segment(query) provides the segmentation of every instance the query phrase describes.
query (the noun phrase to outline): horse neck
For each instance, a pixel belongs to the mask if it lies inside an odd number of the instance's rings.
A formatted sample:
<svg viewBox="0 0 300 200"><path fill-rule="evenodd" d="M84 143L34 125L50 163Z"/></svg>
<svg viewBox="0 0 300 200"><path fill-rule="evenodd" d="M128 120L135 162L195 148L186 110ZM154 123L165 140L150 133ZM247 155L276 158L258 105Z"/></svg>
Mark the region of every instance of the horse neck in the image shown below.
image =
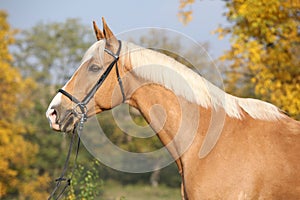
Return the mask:
<svg viewBox="0 0 300 200"><path fill-rule="evenodd" d="M188 97L179 94L164 86L162 82L164 80L168 77L172 77L173 73L180 77L173 77L174 79L179 78L177 82L180 82L181 74L176 71L181 68L181 64L159 53L133 45L131 48L131 52L127 58L128 59L127 68L129 65L130 76L125 79L127 92L130 93L130 100L127 102L132 106L136 107L142 114L146 120L157 134L164 145L168 145L167 147L173 156L177 158L193 143L193 147L197 147L199 151L201 144L206 133L207 127L211 118L211 108L206 108L196 103L192 103L191 99L185 98ZM150 71L154 68L163 71L167 74L160 80L151 81L146 81L152 78L150 77L161 75L154 71ZM190 86L186 86L181 91L193 93ZM170 66L171 71L160 68L162 66ZM172 65L176 65L176 70L172 70ZM200 94L204 98L208 96L204 94ZM142 69L145 65L146 70ZM187 78L182 81L186 82ZM177 84L173 82L169 86L173 84ZM202 135L196 133L204 133Z"/></svg>

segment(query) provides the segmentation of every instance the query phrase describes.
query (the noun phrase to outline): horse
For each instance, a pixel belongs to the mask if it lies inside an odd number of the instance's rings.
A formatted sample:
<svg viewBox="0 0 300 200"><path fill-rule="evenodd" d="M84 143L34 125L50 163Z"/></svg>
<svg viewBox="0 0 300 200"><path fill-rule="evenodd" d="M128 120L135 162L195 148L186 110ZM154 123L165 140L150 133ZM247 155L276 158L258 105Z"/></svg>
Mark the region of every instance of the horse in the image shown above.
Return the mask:
<svg viewBox="0 0 300 200"><path fill-rule="evenodd" d="M156 51L144 48L129 42L118 40L102 17L103 28L102 32L93 21L97 41L86 52L79 67L70 79L56 95L49 105L46 115L53 130L68 132L72 132L78 123L105 110L109 110L123 103L127 104L139 110L174 159L182 179L181 188L181 199L300 199L300 123L289 117L274 105L260 100L248 98L240 98L229 94L220 89L184 65L165 55Z"/></svg>

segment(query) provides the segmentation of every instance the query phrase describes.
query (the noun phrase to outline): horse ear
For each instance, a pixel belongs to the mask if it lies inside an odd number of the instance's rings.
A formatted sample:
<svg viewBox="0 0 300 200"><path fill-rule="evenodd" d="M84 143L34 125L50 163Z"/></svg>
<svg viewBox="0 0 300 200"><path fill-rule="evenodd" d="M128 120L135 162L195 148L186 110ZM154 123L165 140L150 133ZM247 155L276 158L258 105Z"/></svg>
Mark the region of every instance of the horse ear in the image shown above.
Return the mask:
<svg viewBox="0 0 300 200"><path fill-rule="evenodd" d="M118 44L118 40L117 39L112 32L108 26L104 18L105 17L102 17L103 27L103 32L108 45L110 46L111 45L116 45Z"/></svg>
<svg viewBox="0 0 300 200"><path fill-rule="evenodd" d="M93 25L95 34L98 41L105 38L103 32L97 27L99 26L97 26L95 21L93 21Z"/></svg>

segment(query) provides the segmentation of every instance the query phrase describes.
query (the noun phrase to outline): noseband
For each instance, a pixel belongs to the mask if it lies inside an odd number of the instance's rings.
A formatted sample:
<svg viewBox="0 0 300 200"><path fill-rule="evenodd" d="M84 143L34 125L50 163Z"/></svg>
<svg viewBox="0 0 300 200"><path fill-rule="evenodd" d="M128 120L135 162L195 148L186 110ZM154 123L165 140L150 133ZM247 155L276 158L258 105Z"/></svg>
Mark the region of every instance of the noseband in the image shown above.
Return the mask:
<svg viewBox="0 0 300 200"><path fill-rule="evenodd" d="M72 95L64 90L63 89L59 89L58 91L67 97L73 102L77 105L73 108L74 114L75 114L81 118L81 122L85 122L87 119L87 108L86 106L89 102L94 96L97 91L103 83L111 71L114 65L116 65L116 73L118 81L121 91L123 100L122 102L126 101L125 100L125 95L122 80L121 80L118 68L118 64L119 56L121 49L121 44L122 44L120 40L118 40L119 46L118 50L117 51L115 55L111 50L105 49L103 50L110 55L115 59L112 62L93 87L87 94L83 99L84 100L80 101ZM79 113L77 108L79 107L80 111Z"/></svg>

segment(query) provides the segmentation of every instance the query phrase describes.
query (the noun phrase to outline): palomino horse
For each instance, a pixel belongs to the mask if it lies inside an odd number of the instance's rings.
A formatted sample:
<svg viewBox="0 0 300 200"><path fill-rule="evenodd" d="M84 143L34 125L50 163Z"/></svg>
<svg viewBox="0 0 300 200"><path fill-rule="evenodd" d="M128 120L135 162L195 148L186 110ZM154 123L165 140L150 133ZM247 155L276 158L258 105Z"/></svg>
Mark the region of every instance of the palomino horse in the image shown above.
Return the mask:
<svg viewBox="0 0 300 200"><path fill-rule="evenodd" d="M95 33L98 41L89 48L84 57L82 63L72 77L54 98L50 104L46 114L53 130L71 132L80 119L81 114L85 114L89 117L115 107L123 102L138 109L157 134L162 143L166 146L175 160L182 178L182 199L300 199L300 123L288 117L282 113L273 105L259 100L239 98L225 93L185 66L162 54L124 41L118 41L103 19L103 32L94 24ZM209 130L220 125L220 138L209 154L200 152L204 140ZM223 116L223 120L212 123L216 116ZM160 109L151 109L159 104ZM182 136L176 139L178 131ZM179 75L185 83L180 83ZM189 143L187 149L185 146L185 142ZM169 70L164 69L166 65Z"/></svg>

